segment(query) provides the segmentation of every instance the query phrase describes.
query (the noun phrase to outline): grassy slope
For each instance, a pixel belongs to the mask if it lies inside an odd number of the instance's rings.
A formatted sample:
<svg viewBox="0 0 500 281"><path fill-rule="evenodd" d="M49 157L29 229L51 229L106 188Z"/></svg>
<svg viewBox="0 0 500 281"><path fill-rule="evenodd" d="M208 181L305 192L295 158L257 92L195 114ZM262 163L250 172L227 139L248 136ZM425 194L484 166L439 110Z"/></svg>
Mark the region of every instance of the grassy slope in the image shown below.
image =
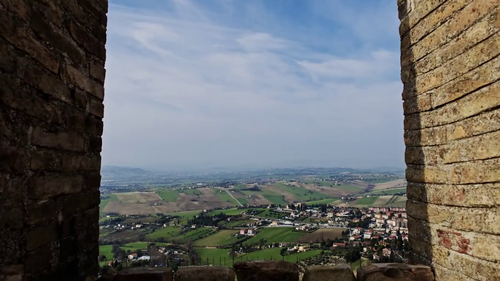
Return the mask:
<svg viewBox="0 0 500 281"><path fill-rule="evenodd" d="M244 242L249 244L254 243L258 243L261 238L267 241L267 243L284 242L294 242L300 239L305 233L301 232L294 231L294 228L290 227L276 227L274 228L263 228L258 230L258 234L248 240Z"/></svg>
<svg viewBox="0 0 500 281"><path fill-rule="evenodd" d="M308 200L316 200L323 199L329 196L326 195L315 191L308 190L302 187L296 186L289 186L285 184L281 183L277 183L272 186L282 191L287 192L294 195L298 199L307 201Z"/></svg>
<svg viewBox="0 0 500 281"><path fill-rule="evenodd" d="M230 203L233 205L239 205L226 191L218 190L214 190L214 193L221 201Z"/></svg>
<svg viewBox="0 0 500 281"><path fill-rule="evenodd" d="M324 199L320 200L310 201L306 202L306 205L324 204L330 204L338 200L336 199Z"/></svg>
<svg viewBox="0 0 500 281"><path fill-rule="evenodd" d="M355 201L354 205L371 205L380 197L364 197Z"/></svg>
<svg viewBox="0 0 500 281"><path fill-rule="evenodd" d="M100 205L100 213L101 215L105 215L105 212L104 214L103 210L108 203L112 201L118 201L116 194L106 194L105 196L110 198L103 200L101 200Z"/></svg>
<svg viewBox="0 0 500 281"><path fill-rule="evenodd" d="M202 239L198 240L194 243L194 245L199 246L211 246L224 245L228 245L236 243L239 239L233 236L240 231L236 230L222 230L217 232L216 233Z"/></svg>
<svg viewBox="0 0 500 281"><path fill-rule="evenodd" d="M169 226L168 227L162 228L156 231L151 233L146 236L147 239L156 239L162 237L163 237L167 240L169 240L178 236L182 229L181 227Z"/></svg>
<svg viewBox="0 0 500 281"><path fill-rule="evenodd" d="M243 212L247 211L249 209L244 209L230 208L232 209L218 210L214 210L208 213L208 214L212 216L218 214L223 213L229 216L235 216L239 215Z"/></svg>
<svg viewBox="0 0 500 281"><path fill-rule="evenodd" d="M170 202L175 202L177 199L179 195L179 193L177 190L173 190L164 189L160 190L157 190L156 192L160 197L163 201Z"/></svg>

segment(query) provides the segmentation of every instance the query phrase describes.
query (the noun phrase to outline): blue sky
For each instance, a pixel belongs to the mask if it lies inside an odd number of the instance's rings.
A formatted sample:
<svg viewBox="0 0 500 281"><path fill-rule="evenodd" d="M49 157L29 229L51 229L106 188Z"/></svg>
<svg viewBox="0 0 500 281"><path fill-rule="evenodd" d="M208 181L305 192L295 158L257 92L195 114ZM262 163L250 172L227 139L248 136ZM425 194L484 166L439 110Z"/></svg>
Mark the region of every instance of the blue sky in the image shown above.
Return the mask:
<svg viewBox="0 0 500 281"><path fill-rule="evenodd" d="M107 63L103 164L162 169L194 169L208 167L260 167L339 166L359 168L387 166L404 167L403 121L401 93L402 87L399 76L399 42L396 0L320 0L316 1L294 0L209 0L205 1L175 0L111 0L108 17Z"/></svg>

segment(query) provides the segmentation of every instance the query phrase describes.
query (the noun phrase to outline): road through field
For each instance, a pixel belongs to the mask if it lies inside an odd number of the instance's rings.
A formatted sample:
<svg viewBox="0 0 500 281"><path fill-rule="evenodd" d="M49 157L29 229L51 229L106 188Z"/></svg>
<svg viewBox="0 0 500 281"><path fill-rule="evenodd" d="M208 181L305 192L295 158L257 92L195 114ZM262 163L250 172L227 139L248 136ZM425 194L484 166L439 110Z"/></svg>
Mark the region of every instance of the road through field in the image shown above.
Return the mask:
<svg viewBox="0 0 500 281"><path fill-rule="evenodd" d="M234 200L242 207L244 206L230 193L227 189L226 191L233 199Z"/></svg>

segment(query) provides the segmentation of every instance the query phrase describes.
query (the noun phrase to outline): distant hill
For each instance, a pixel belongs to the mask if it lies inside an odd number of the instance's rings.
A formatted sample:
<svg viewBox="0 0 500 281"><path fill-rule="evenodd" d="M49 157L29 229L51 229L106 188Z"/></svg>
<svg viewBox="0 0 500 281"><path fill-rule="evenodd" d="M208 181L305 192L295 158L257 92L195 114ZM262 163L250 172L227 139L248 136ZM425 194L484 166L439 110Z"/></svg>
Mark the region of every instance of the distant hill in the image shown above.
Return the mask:
<svg viewBox="0 0 500 281"><path fill-rule="evenodd" d="M111 179L119 179L136 177L140 177L152 175L152 173L148 171L138 168L129 167L111 166L103 166L101 169L102 180Z"/></svg>

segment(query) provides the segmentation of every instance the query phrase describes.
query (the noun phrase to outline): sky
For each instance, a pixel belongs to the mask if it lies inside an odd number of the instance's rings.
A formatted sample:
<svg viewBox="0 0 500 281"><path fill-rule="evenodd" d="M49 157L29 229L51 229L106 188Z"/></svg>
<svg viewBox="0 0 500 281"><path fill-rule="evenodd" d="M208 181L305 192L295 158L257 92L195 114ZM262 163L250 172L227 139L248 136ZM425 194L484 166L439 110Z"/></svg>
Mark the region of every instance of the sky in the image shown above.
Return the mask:
<svg viewBox="0 0 500 281"><path fill-rule="evenodd" d="M404 167L403 118L399 61L399 42L396 0L320 0L316 1L294 0L110 0L108 19L104 130L102 160L104 165L128 166L159 170L184 170L206 168L273 168L307 166L364 168L387 167Z"/></svg>

